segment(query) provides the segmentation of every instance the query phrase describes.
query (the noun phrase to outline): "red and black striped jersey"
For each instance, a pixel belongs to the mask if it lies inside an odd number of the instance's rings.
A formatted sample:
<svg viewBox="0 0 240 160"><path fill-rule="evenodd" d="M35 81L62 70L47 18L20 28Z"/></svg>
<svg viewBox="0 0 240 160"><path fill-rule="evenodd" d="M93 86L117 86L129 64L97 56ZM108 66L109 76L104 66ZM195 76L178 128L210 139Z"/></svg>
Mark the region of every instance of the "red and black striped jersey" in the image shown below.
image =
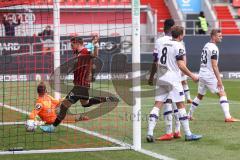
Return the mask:
<svg viewBox="0 0 240 160"><path fill-rule="evenodd" d="M83 48L82 50L78 52L77 57L78 59L75 70L74 71L74 82L73 80L74 85L77 85L90 88L91 75L90 75L92 67L92 58L87 48Z"/></svg>

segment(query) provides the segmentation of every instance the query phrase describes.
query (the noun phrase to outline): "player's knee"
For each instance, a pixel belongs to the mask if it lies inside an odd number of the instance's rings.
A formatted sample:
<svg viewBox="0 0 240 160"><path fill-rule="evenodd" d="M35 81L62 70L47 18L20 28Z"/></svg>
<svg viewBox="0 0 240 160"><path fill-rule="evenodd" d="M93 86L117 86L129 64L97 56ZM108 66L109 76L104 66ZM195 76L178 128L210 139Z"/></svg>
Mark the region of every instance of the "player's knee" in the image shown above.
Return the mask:
<svg viewBox="0 0 240 160"><path fill-rule="evenodd" d="M65 99L62 101L62 104L61 107L67 108L68 109L72 104L75 104L70 101L68 99ZM75 102L75 103L77 103Z"/></svg>
<svg viewBox="0 0 240 160"><path fill-rule="evenodd" d="M184 102L177 102L176 104L178 109L185 108Z"/></svg>
<svg viewBox="0 0 240 160"><path fill-rule="evenodd" d="M86 107L90 107L92 105L89 104L89 100L81 99L80 100L81 105L85 108Z"/></svg>
<svg viewBox="0 0 240 160"><path fill-rule="evenodd" d="M186 80L182 80L184 81L181 81L182 85L186 85L187 84Z"/></svg>
<svg viewBox="0 0 240 160"><path fill-rule="evenodd" d="M219 97L226 96L226 95L225 91L222 91L218 93L219 95Z"/></svg>
<svg viewBox="0 0 240 160"><path fill-rule="evenodd" d="M163 102L157 101L156 100L154 106L160 108L163 106Z"/></svg>
<svg viewBox="0 0 240 160"><path fill-rule="evenodd" d="M204 96L205 95L198 94L197 97L199 100L202 100Z"/></svg>

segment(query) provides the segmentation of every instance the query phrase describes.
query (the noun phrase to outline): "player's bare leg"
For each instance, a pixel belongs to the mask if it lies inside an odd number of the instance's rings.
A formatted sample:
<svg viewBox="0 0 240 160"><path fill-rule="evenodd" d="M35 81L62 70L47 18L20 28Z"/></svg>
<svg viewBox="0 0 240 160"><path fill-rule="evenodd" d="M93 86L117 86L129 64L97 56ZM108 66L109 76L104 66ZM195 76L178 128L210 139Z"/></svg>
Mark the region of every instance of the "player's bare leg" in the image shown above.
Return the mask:
<svg viewBox="0 0 240 160"><path fill-rule="evenodd" d="M184 90L185 98L187 99L187 103L190 103L191 105L192 101L191 96L190 97L190 92L188 84L186 80L185 80L181 82Z"/></svg>

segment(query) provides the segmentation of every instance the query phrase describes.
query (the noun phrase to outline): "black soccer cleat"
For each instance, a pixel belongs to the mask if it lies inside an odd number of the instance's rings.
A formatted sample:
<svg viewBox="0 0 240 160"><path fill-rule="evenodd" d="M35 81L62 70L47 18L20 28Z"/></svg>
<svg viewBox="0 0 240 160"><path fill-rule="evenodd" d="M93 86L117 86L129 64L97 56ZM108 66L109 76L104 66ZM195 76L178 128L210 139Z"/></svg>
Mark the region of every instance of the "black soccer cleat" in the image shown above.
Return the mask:
<svg viewBox="0 0 240 160"><path fill-rule="evenodd" d="M115 97L109 96L111 97L106 97L105 101L106 99L106 102L119 102L119 99L116 97Z"/></svg>
<svg viewBox="0 0 240 160"><path fill-rule="evenodd" d="M152 143L156 141L155 140L153 136L151 135L147 135L146 139L148 143Z"/></svg>

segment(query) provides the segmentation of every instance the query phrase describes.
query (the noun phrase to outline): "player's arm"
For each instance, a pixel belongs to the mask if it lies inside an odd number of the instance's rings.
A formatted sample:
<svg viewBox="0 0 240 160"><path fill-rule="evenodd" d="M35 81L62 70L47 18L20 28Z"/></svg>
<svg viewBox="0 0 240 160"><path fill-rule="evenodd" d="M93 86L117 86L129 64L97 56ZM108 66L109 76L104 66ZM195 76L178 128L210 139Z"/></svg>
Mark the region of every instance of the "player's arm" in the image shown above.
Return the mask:
<svg viewBox="0 0 240 160"><path fill-rule="evenodd" d="M155 46L153 53L153 62L151 67L150 74L148 81L149 86L150 85L154 85L153 84L154 75L156 74L158 66L158 44L156 41Z"/></svg>
<svg viewBox="0 0 240 160"><path fill-rule="evenodd" d="M151 85L153 85L154 74L155 75L157 71L158 62L158 58L157 56L158 54L157 53L153 53L154 60L153 61L150 72L150 76L148 80L148 84Z"/></svg>
<svg viewBox="0 0 240 160"><path fill-rule="evenodd" d="M93 57L98 57L99 51L99 38L97 38L92 41L94 42L92 42L94 47L93 52Z"/></svg>
<svg viewBox="0 0 240 160"><path fill-rule="evenodd" d="M177 63L179 68L184 74L188 76L195 82L199 81L198 80L198 77L195 75L187 68L183 59L183 57L178 57Z"/></svg>
<svg viewBox="0 0 240 160"><path fill-rule="evenodd" d="M60 103L61 103L61 99L59 100L52 97L53 96L47 95L50 97L51 101L51 103L54 105L52 106L59 107Z"/></svg>
<svg viewBox="0 0 240 160"><path fill-rule="evenodd" d="M30 113L29 118L29 119L33 120L36 120L37 115L38 115L42 108L42 104L38 103L35 105L35 106L34 110Z"/></svg>
<svg viewBox="0 0 240 160"><path fill-rule="evenodd" d="M211 62L214 73L218 81L218 83L217 84L219 89L222 89L223 87L222 80L221 79L220 72L218 67L217 58L216 56L212 56L211 58Z"/></svg>
<svg viewBox="0 0 240 160"><path fill-rule="evenodd" d="M179 68L184 74L188 76L195 82L199 81L198 80L198 77L191 72L187 67L186 65L186 61L185 57L186 59L185 49L181 47L177 48L176 54L176 58L177 64Z"/></svg>

